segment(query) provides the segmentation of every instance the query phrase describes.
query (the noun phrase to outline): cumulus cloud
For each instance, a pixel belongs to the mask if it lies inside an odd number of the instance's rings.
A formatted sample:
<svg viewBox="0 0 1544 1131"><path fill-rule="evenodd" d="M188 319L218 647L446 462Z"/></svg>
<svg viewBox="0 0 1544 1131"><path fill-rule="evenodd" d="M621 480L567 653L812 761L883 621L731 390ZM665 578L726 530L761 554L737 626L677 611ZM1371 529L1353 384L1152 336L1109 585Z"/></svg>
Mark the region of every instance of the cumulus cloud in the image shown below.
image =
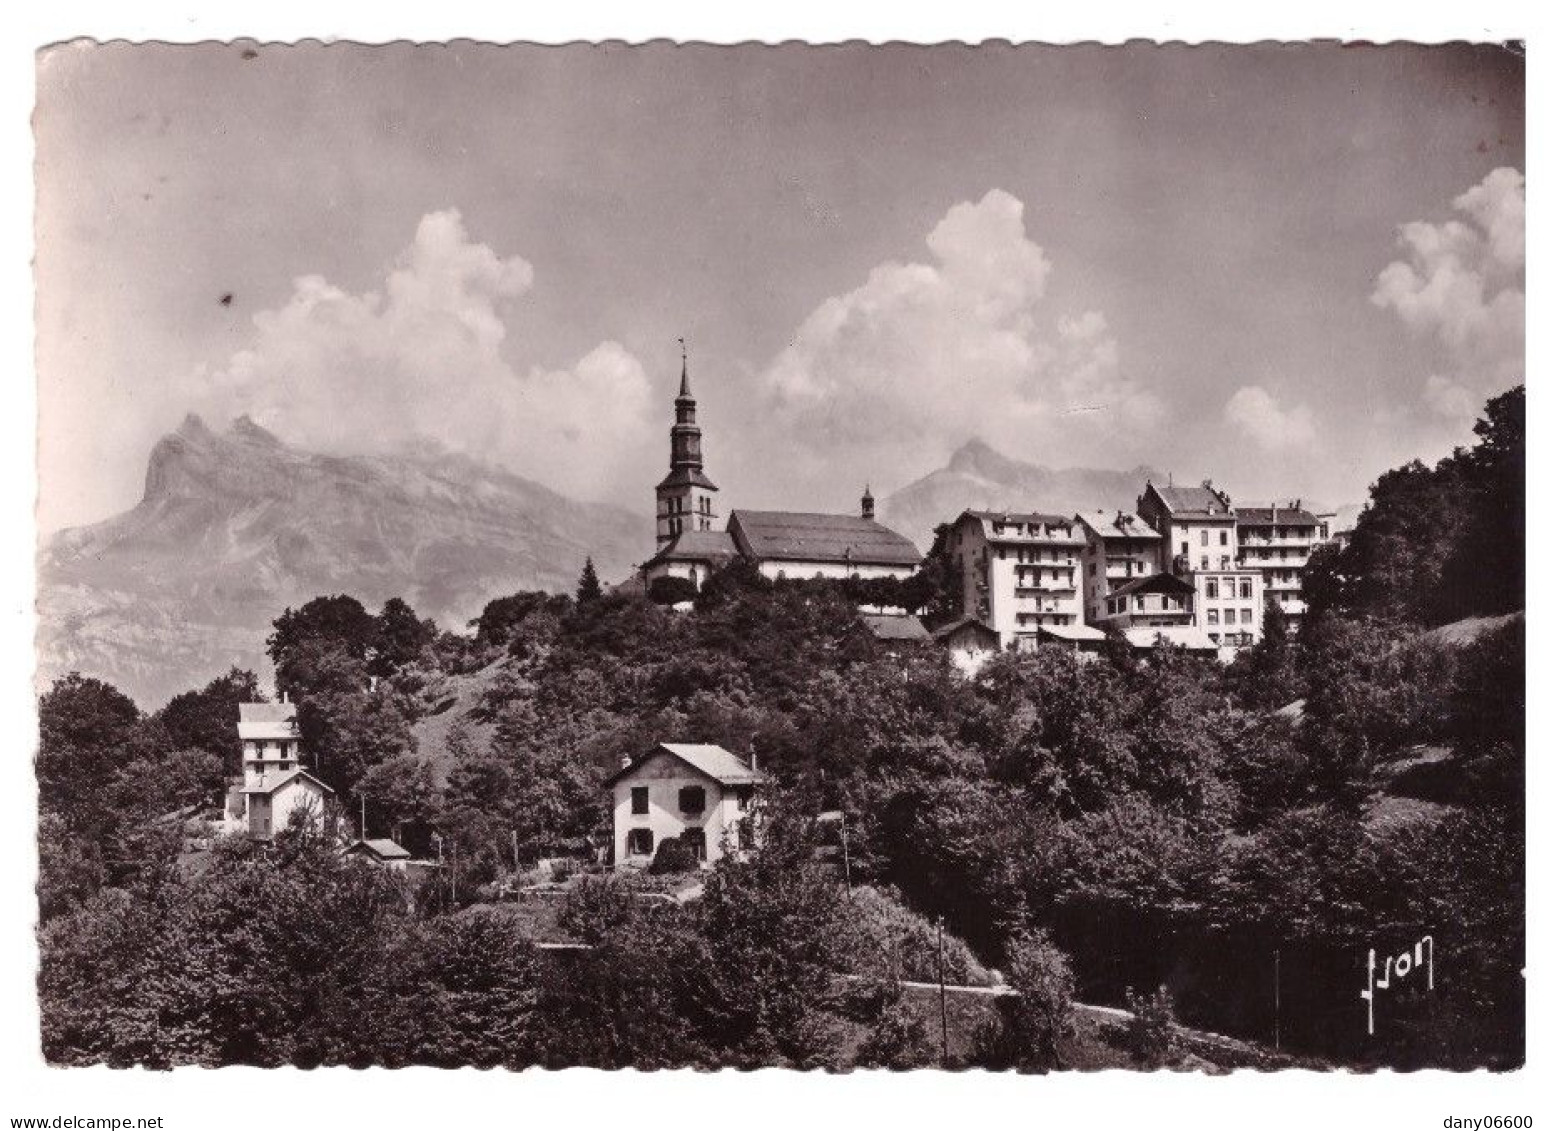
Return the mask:
<svg viewBox="0 0 1544 1131"><path fill-rule="evenodd" d="M1423 399L1433 413L1446 417L1471 416L1484 397L1523 379L1524 333L1524 175L1512 168L1498 168L1451 202L1458 216L1440 223L1418 221L1402 225L1398 235L1403 257L1382 270L1372 295L1374 305L1393 312L1415 333L1435 341L1441 349L1445 371L1428 377Z"/></svg>
<svg viewBox="0 0 1544 1131"><path fill-rule="evenodd" d="M495 459L560 490L594 497L616 484L651 395L641 364L619 345L605 341L568 366L515 371L504 357L508 307L533 287L533 267L519 256L504 256L470 239L458 212L449 210L427 214L380 291L353 294L316 275L300 277L284 306L255 315L256 341L215 372L199 374L199 384L219 414L247 413L288 440L330 451L372 450L424 437Z"/></svg>
<svg viewBox="0 0 1544 1131"><path fill-rule="evenodd" d="M1245 386L1236 391L1225 406L1225 417L1260 446L1271 451L1302 447L1314 440L1316 429L1311 411L1304 404L1285 410L1273 395L1259 386Z"/></svg>
<svg viewBox="0 0 1544 1131"><path fill-rule="evenodd" d="M1047 308L1051 261L1025 231L1023 202L996 188L977 201L955 204L925 240L932 259L926 262L888 262L874 268L859 287L819 303L761 377L767 416L819 466L833 458L885 468L891 475L924 469L948 448L978 435L1014 453L1053 463L1086 460L1090 441L1119 450L1148 432L1163 413L1156 395L1122 374L1117 343L1100 311L1053 315Z"/></svg>

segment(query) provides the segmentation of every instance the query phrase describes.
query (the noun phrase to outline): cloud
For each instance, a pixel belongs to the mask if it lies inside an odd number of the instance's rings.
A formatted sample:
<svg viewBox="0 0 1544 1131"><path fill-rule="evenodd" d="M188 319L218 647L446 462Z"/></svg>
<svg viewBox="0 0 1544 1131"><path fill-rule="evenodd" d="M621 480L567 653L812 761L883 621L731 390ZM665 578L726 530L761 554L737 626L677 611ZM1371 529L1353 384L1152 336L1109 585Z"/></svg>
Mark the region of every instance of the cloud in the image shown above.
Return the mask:
<svg viewBox="0 0 1544 1131"><path fill-rule="evenodd" d="M1123 449L1148 432L1164 413L1156 395L1122 374L1117 343L1100 311L1052 315L1047 298L1051 264L1042 248L1027 237L1022 201L996 188L977 201L952 206L926 238L930 261L881 263L856 289L823 300L760 377L765 413L817 471L839 461L854 476L861 465L882 468L894 479L932 464L949 449L975 436L1048 463L1086 459L1090 441Z"/></svg>
<svg viewBox="0 0 1544 1131"><path fill-rule="evenodd" d="M504 358L508 308L531 290L535 274L529 262L471 241L458 212L450 210L427 214L379 292L352 294L315 275L301 276L284 306L255 315L256 342L216 371L198 374L198 383L216 414L248 413L286 439L330 451L378 450L423 436L503 463L560 490L594 498L626 480L638 422L650 406L650 388L640 363L618 344L604 341L569 366L516 372Z"/></svg>
<svg viewBox="0 0 1544 1131"><path fill-rule="evenodd" d="M1371 295L1374 305L1394 312L1415 334L1439 343L1446 372L1428 377L1424 401L1437 416L1455 416L1462 404L1476 407L1485 396L1522 379L1524 349L1524 176L1513 168L1498 168L1451 202L1459 216L1438 224L1419 220L1400 227L1398 240L1404 257L1384 268Z"/></svg>
<svg viewBox="0 0 1544 1131"><path fill-rule="evenodd" d="M1243 430L1248 437L1267 450L1275 451L1306 446L1315 438L1316 430L1311 411L1303 404L1288 410L1283 408L1271 394L1259 386L1245 386L1236 391L1225 406L1225 416L1228 421Z"/></svg>

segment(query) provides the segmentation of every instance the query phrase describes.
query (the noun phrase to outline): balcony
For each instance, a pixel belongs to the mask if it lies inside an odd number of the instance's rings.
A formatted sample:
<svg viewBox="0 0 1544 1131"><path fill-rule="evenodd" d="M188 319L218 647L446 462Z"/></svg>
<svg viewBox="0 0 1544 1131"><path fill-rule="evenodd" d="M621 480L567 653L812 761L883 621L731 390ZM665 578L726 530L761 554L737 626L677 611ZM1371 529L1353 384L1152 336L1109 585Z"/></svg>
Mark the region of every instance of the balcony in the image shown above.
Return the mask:
<svg viewBox="0 0 1544 1131"><path fill-rule="evenodd" d="M1076 585L1070 581L1062 581L1052 582L1048 581L1037 584L1020 582L1015 588L1015 596L1022 598L1051 593L1076 593Z"/></svg>

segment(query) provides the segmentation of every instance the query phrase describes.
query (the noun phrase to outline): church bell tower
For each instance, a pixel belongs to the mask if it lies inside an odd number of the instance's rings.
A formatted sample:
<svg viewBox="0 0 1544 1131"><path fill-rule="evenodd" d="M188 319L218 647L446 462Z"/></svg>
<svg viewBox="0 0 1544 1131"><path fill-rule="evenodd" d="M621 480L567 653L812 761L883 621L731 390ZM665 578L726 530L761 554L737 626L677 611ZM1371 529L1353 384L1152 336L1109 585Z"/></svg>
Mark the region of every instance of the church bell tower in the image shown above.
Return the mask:
<svg viewBox="0 0 1544 1131"><path fill-rule="evenodd" d="M684 339L680 339L682 346L682 367L680 389L675 401L675 422L671 429L670 474L656 486L656 544L662 548L684 532L712 530L716 516L713 509L713 496L718 487L704 474L700 430L696 417L696 402L690 388Z"/></svg>

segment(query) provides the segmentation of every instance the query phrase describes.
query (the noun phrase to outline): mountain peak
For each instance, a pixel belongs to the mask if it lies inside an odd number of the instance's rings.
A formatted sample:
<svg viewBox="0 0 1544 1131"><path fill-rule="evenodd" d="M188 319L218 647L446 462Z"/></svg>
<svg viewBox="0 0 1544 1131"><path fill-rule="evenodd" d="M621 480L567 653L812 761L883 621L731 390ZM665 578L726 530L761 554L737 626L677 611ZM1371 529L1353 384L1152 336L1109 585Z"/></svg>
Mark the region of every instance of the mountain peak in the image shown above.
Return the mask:
<svg viewBox="0 0 1544 1131"><path fill-rule="evenodd" d="M212 438L213 434L199 414L190 411L185 416L175 433L185 439L193 439L200 440Z"/></svg>
<svg viewBox="0 0 1544 1131"><path fill-rule="evenodd" d="M230 430L230 435L234 438L273 447L284 447L283 443L272 433L258 424L247 414L242 414L233 421Z"/></svg>

